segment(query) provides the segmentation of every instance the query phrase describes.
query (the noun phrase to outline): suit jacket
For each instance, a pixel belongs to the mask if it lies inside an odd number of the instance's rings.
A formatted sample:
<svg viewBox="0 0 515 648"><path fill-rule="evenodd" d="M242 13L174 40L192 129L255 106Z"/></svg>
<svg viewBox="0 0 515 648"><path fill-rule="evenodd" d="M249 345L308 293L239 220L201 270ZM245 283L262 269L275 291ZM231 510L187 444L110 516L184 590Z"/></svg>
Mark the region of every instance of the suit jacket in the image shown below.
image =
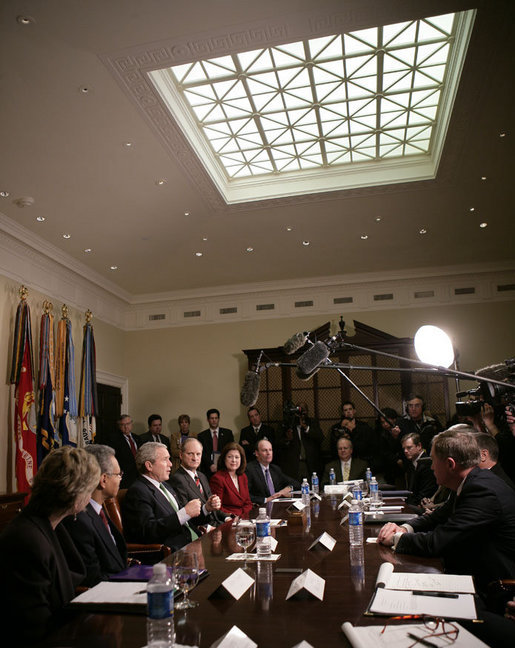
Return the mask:
<svg viewBox="0 0 515 648"><path fill-rule="evenodd" d="M288 440L284 431L279 439L278 444L281 455L281 467L286 474L293 475L298 481L305 477L309 479L313 471L320 473L322 468L321 457L321 447L323 440L323 434L316 419L309 418L309 432L301 432L301 440L299 437L296 425L298 421L296 419L292 439ZM304 447L308 475L299 474L300 469L299 465L301 450L301 442Z"/></svg>
<svg viewBox="0 0 515 648"><path fill-rule="evenodd" d="M197 437L203 447L202 457L200 467L200 471L209 477L213 474L210 468L213 462L213 451L212 438L210 428L199 433ZM218 437L218 451L220 452L227 443L234 441L233 432L229 429L220 427Z"/></svg>
<svg viewBox="0 0 515 648"><path fill-rule="evenodd" d="M248 480L248 484L251 500L254 504L262 505L271 494L265 479L261 465L257 460L253 460L247 466L246 473ZM269 469L273 484L276 492L290 485L296 490L300 489L300 483L295 479L285 475L279 467L273 464L269 464Z"/></svg>
<svg viewBox="0 0 515 648"><path fill-rule="evenodd" d="M178 495L182 507L189 501L193 499L200 499L203 505L212 494L208 481L205 475L199 471L197 472L202 488L202 492L197 486L192 478L181 465L176 472L170 478L170 483ZM225 522L225 516L217 511L213 511L208 517L208 522L215 526Z"/></svg>
<svg viewBox="0 0 515 648"><path fill-rule="evenodd" d="M139 476L128 490L122 503L122 517L125 535L128 542L149 543L163 543L175 551L192 541L189 529L180 523L177 513L162 492L143 476ZM192 519L187 523L196 531L197 525L206 523L206 517L202 514L196 518ZM172 493L178 503L181 503L178 495L168 483L164 482L165 487Z"/></svg>
<svg viewBox="0 0 515 648"><path fill-rule="evenodd" d="M276 441L275 438L275 431L269 425L262 424L257 435L254 430L253 426L250 425L243 428L240 433L240 444L244 449L247 463L249 463L255 459L254 453L257 442L263 439L266 439L271 442L273 449ZM247 444L243 444L242 441L247 441Z"/></svg>
<svg viewBox="0 0 515 648"><path fill-rule="evenodd" d="M70 516L63 521L74 543L81 555L86 567L86 577L81 585L90 587L103 580L108 580L110 574L118 573L127 567L127 550L125 541L115 525L108 518L109 528L117 544L114 543L102 520L90 503L86 508L75 517Z"/></svg>
<svg viewBox="0 0 515 648"><path fill-rule="evenodd" d="M492 473L496 475L508 484L511 488L515 490L515 484L506 473L501 466L500 463L496 463L490 470Z"/></svg>
<svg viewBox="0 0 515 648"><path fill-rule="evenodd" d="M366 475L367 463L363 460L352 456L349 474L349 480L365 479ZM328 484L330 483L329 474L331 468L335 469L336 482L340 482L343 481L343 477L341 465L340 459L330 462L326 464L322 481L322 485Z"/></svg>
<svg viewBox="0 0 515 648"><path fill-rule="evenodd" d="M53 530L48 519L38 515L32 510L30 504L9 524L0 536L0 550L2 557L0 564L0 622L4 636L17 637L16 645L21 646L46 634L59 621L64 607L75 595L75 587L84 579L85 573L84 565L65 528L60 524Z"/></svg>
<svg viewBox="0 0 515 648"><path fill-rule="evenodd" d="M116 459L118 460L120 467L124 474L119 487L123 489L129 488L138 476L135 460L129 445L121 431L115 431L106 441L115 451ZM140 436L132 434L136 444L138 449L142 444Z"/></svg>
<svg viewBox="0 0 515 648"><path fill-rule="evenodd" d="M247 517L252 508L252 504L249 493L247 476L244 474L238 476L239 492L236 488L228 472L224 470L219 470L211 476L210 485L213 493L220 497L222 504L222 510L227 513Z"/></svg>
<svg viewBox="0 0 515 648"><path fill-rule="evenodd" d="M426 497L431 497L436 491L438 487L434 474L431 468L431 458L426 455L424 450L423 455L418 459L416 469L411 461L407 464L406 481L407 489L413 492L408 497L406 501L408 504L419 505L422 499Z"/></svg>
<svg viewBox="0 0 515 648"><path fill-rule="evenodd" d="M140 443L139 445L142 445L147 442L153 442L154 440L153 436L148 430L145 434L139 435ZM169 453L170 451L170 443L169 438L162 434L158 434L159 442L165 445Z"/></svg>
<svg viewBox="0 0 515 648"><path fill-rule="evenodd" d="M466 477L460 495L450 498L442 507L427 515L420 516L410 523L415 532L402 534L396 548L396 552L417 555L443 558L446 571L457 574L472 574L475 578L478 589L483 591L487 584L496 579L515 578L515 499L512 489L489 470L483 470L476 467Z"/></svg>

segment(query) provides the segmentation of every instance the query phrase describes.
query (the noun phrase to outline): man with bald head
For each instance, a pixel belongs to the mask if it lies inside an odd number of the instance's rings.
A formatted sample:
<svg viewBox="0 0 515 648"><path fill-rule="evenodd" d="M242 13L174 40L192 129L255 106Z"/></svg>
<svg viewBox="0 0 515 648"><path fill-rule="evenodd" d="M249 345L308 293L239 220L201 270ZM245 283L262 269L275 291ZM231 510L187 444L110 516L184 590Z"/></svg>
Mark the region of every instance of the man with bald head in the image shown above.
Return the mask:
<svg viewBox="0 0 515 648"><path fill-rule="evenodd" d="M298 490L300 486L299 482L295 479L284 474L282 470L276 465L272 464L273 456L272 444L267 439L262 439L257 442L255 452L255 460L248 463L246 471L251 499L253 503L260 505L270 502L280 497L289 497L292 490Z"/></svg>

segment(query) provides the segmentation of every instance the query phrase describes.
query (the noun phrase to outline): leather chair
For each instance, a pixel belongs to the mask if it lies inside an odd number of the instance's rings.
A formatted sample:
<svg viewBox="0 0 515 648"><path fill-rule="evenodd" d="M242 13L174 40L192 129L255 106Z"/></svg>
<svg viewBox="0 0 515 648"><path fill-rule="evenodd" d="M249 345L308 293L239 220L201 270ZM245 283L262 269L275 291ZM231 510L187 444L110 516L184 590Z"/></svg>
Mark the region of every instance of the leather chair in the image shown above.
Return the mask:
<svg viewBox="0 0 515 648"><path fill-rule="evenodd" d="M146 564L153 564L161 560L171 554L171 549L167 545L161 544L151 544L127 543L127 548L129 557L134 558ZM105 511L110 519L118 529L122 535L124 535L122 518L121 513L121 503L128 489L120 489L118 493L117 497L107 499L104 504Z"/></svg>

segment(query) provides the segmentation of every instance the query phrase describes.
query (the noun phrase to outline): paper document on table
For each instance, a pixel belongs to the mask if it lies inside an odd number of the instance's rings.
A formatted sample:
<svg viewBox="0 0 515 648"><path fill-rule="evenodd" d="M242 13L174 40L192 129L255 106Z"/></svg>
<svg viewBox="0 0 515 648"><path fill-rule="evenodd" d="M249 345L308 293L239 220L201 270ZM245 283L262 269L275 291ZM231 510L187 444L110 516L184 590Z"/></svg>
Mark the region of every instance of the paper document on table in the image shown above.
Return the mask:
<svg viewBox="0 0 515 648"><path fill-rule="evenodd" d="M146 605L147 597L145 584L141 582L110 582L104 581L82 593L71 601L71 605L90 604L106 605L114 604L133 605L137 606Z"/></svg>
<svg viewBox="0 0 515 648"><path fill-rule="evenodd" d="M471 594L475 593L475 589L472 576L468 575L461 575L434 573L419 573L393 572L393 565L388 562L384 562L380 567L376 581L376 586L383 586L387 589L435 592L470 593Z"/></svg>
<svg viewBox="0 0 515 648"><path fill-rule="evenodd" d="M384 614L393 616L410 614L414 615L425 614L439 617L469 619L476 619L477 615L473 595L469 594L459 594L454 598L444 598L437 596L427 596L417 595L408 591L390 590L382 588L378 588L369 609L372 614Z"/></svg>
<svg viewBox="0 0 515 648"><path fill-rule="evenodd" d="M392 648L408 648L414 644L413 636L426 638L430 631L422 624L397 625L380 626L354 626L346 621L342 626L342 630L353 648ZM488 648L487 645L473 635L467 630L457 623L453 623L459 630L457 638L452 644L453 648ZM438 648L451 645L447 636L432 636L427 638L428 642ZM423 646L421 641L417 645Z"/></svg>

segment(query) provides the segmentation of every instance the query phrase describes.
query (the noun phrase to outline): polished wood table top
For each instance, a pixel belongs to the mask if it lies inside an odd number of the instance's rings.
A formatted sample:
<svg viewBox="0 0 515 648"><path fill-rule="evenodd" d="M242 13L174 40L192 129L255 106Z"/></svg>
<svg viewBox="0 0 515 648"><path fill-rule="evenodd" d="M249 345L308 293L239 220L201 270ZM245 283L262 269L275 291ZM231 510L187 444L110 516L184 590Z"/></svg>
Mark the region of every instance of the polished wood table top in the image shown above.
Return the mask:
<svg viewBox="0 0 515 648"><path fill-rule="evenodd" d="M209 574L191 593L191 598L199 603L198 607L185 611L175 611L175 626L178 644L189 640L188 645L208 646L236 625L261 647L277 646L292 647L306 639L313 647L349 646L341 630L342 623L364 624L378 621L363 615L372 595L379 566L385 561L393 562L398 571L441 571L439 561L398 555L379 545L364 543L363 547L350 547L347 521L340 525L342 516L336 505L342 500L325 496L320 503L313 502L305 524L273 528L272 533L279 542L275 552L282 555L278 562L234 562L225 560L228 555L242 551L235 542L235 529L232 523L227 523L189 545L189 550L196 552ZM145 616L113 615L84 615L68 627L69 633L82 638L83 643L74 642L69 635L68 643L55 645L125 648L141 647L146 644ZM292 580L300 573L282 572L283 568L310 569L325 580L324 599L285 600ZM238 601L209 598L227 576L239 567L243 567L255 580L254 584ZM320 547L308 550L310 546L325 530L337 541L333 551ZM287 518L286 504L276 503L272 509L272 518ZM364 525L364 537L376 536L381 525Z"/></svg>

